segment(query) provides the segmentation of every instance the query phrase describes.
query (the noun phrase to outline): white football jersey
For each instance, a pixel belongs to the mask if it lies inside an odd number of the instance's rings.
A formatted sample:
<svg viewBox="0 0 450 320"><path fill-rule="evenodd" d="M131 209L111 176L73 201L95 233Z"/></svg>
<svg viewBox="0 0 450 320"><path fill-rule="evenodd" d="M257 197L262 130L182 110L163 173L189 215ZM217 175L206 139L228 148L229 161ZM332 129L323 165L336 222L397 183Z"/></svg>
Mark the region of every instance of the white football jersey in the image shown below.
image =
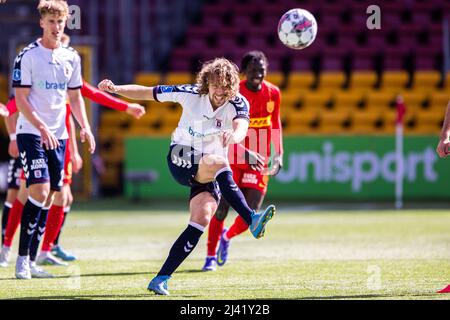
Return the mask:
<svg viewBox="0 0 450 320"><path fill-rule="evenodd" d="M80 60L78 53L73 49L69 47L61 46L54 50L43 47L39 40L32 43L22 50L16 58L14 64L14 68L12 76L13 80L13 88L18 88L22 87L31 88L28 100L30 104L44 123L48 126L49 130L59 139L68 139L68 134L65 123L66 113L67 89L78 89L82 87L82 82ZM26 133L40 136L39 130L30 123L21 112L17 122L16 134Z"/></svg>
<svg viewBox="0 0 450 320"><path fill-rule="evenodd" d="M191 146L196 150L203 153L220 155L227 158L228 147L222 147L221 134L225 131L232 131L233 127L232 123L235 118L243 118L249 120L249 104L245 97L239 94L232 100L230 100L214 111L210 102L208 95L199 95L197 85L177 85L175 86L156 86L153 92L154 100L161 102L165 102L170 101L179 103L183 109L182 114L177 127L172 135L172 144L177 144Z"/></svg>

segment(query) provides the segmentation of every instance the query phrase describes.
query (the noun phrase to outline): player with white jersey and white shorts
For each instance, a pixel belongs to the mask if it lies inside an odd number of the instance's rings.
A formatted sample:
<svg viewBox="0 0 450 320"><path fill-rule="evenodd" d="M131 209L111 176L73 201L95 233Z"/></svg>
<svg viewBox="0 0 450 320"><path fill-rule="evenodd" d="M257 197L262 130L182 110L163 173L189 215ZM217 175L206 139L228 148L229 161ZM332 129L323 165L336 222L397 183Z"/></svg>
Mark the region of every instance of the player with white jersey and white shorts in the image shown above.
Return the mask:
<svg viewBox="0 0 450 320"><path fill-rule="evenodd" d="M38 6L38 10L40 14L40 25L43 30L43 35L41 39L30 44L20 52L14 62L13 79L17 106L20 112L16 129L19 152L29 194L28 199L24 207L21 222L19 249L19 255L16 264L16 278L20 279L43 278L51 276L34 263L30 263L29 257L31 240L36 231L45 229L48 210L52 203L54 192L60 191L63 181L65 151L68 134L65 124L66 112L66 100L68 96L72 107L72 112L77 120L81 127L81 140L88 142L91 154L95 149L95 142L88 122L84 103L80 91L82 84L80 58L76 51L70 48L62 46L61 39L69 13L67 2L59 0L41 0Z"/></svg>
<svg viewBox="0 0 450 320"><path fill-rule="evenodd" d="M237 66L223 58L217 58L204 64L197 77L197 84L193 85L162 86L150 87L135 85L115 85L109 80L103 80L99 85L100 89L121 95L134 100L155 100L161 102L170 101L179 103L184 109L177 127L172 135L172 139L167 159L170 172L177 182L190 188L190 222L173 245L166 260L158 274L148 285L148 290L163 295L169 295L167 281L179 266L188 256L193 251L216 209L221 194L247 223L254 237L259 238L263 236L266 224L276 212L273 204L259 214L249 208L241 191L235 183L227 158L228 146L240 142L245 138L249 124L249 103L239 92L239 72Z"/></svg>

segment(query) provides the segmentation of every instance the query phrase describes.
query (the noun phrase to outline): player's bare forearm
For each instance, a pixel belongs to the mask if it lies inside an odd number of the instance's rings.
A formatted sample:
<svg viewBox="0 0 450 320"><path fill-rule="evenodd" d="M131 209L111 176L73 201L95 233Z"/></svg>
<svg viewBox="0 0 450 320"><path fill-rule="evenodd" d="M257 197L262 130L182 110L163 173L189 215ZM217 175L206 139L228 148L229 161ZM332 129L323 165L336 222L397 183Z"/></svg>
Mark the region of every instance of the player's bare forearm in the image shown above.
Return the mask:
<svg viewBox="0 0 450 320"><path fill-rule="evenodd" d="M233 120L233 143L240 143L246 137L249 125L249 123L246 119L240 118L236 118L238 119Z"/></svg>
<svg viewBox="0 0 450 320"><path fill-rule="evenodd" d="M72 116L70 115L69 119L70 123L70 128L69 137L70 135L69 142L69 146L71 154L79 153L78 148L76 137L76 132L75 123Z"/></svg>
<svg viewBox="0 0 450 320"><path fill-rule="evenodd" d="M445 140L449 139L450 135L450 100L449 103L448 103L445 115L444 123L443 124L441 133L440 138L441 140Z"/></svg>
<svg viewBox="0 0 450 320"><path fill-rule="evenodd" d="M72 113L80 126L83 129L90 129L90 127L87 116L84 101L82 97L81 93L79 89L75 90L68 90L68 94L72 111Z"/></svg>
<svg viewBox="0 0 450 320"><path fill-rule="evenodd" d="M47 127L44 122L43 122L30 104L28 100L30 89L28 88L16 88L16 102L18 110L22 113L29 122L40 131Z"/></svg>
<svg viewBox="0 0 450 320"><path fill-rule="evenodd" d="M9 135L17 133L16 132L16 125L18 116L18 112L14 114L9 116L5 118L4 119L6 129Z"/></svg>
<svg viewBox="0 0 450 320"><path fill-rule="evenodd" d="M100 89L108 92L117 94L133 100L154 100L153 95L153 87L149 87L140 85L133 84L123 85L115 85L111 80L105 79L100 82L98 86Z"/></svg>

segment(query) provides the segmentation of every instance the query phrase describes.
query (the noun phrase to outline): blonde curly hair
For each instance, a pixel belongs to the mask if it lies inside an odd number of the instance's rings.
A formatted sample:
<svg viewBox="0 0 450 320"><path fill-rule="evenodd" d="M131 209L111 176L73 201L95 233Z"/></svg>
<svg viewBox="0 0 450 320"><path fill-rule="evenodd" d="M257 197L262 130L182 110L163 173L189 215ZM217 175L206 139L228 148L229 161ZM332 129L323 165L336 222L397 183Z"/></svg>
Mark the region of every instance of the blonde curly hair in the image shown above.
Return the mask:
<svg viewBox="0 0 450 320"><path fill-rule="evenodd" d="M69 8L67 2L64 0L40 0L39 4L37 8L39 12L41 17L43 17L48 14L52 15L56 15L59 17L69 17Z"/></svg>
<svg viewBox="0 0 450 320"><path fill-rule="evenodd" d="M200 95L209 94L209 85L212 84L223 87L224 89L227 100L229 100L236 96L239 90L239 84L240 80L238 67L232 62L224 58L214 58L216 59L205 62L197 76L196 80L199 90Z"/></svg>

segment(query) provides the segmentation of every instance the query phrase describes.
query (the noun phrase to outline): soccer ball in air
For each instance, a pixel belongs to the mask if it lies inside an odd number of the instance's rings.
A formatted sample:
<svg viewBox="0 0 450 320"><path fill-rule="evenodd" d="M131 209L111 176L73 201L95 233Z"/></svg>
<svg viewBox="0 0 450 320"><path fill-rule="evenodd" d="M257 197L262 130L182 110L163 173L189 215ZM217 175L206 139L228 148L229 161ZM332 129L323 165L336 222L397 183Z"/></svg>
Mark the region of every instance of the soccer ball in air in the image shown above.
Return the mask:
<svg viewBox="0 0 450 320"><path fill-rule="evenodd" d="M282 43L289 48L300 50L305 48L312 44L316 37L318 28L317 23L313 15L307 10L297 8L287 11L280 19L278 25L278 35Z"/></svg>

